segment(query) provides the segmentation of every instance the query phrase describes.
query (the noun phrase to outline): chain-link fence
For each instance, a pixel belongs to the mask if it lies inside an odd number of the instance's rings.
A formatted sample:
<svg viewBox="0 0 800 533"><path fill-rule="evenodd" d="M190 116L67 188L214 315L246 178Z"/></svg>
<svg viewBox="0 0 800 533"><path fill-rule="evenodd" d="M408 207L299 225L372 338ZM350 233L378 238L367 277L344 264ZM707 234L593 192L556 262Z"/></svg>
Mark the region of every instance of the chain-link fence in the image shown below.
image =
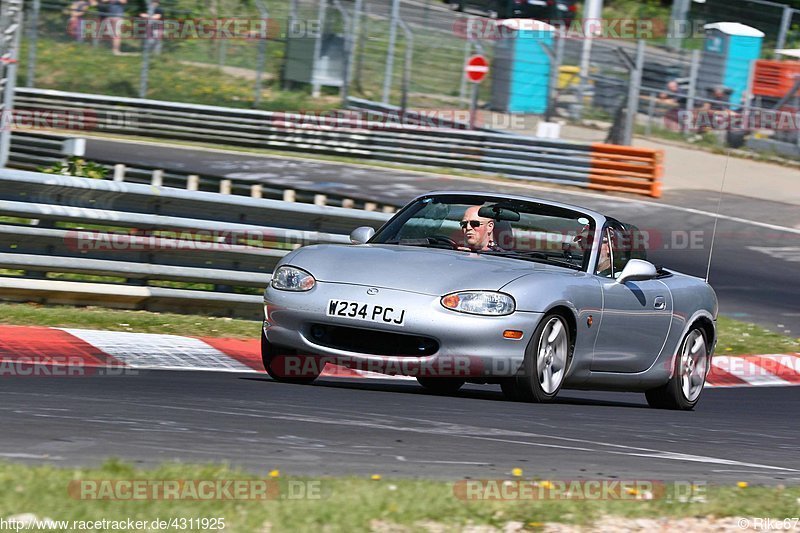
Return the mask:
<svg viewBox="0 0 800 533"><path fill-rule="evenodd" d="M671 98L678 98L687 112L710 93L698 85L697 51L668 49L666 43L652 38L643 51L638 69L636 38L585 38L568 33L551 41L546 39L515 57L516 71L526 75L521 83L503 63L508 61L507 43L498 22L466 13L454 13L438 0L411 3L386 0L260 0L249 2L218 0L185 11L176 0L130 0L123 6L116 0L29 0L27 7L27 29L21 56L20 85L93 93L285 111L317 111L341 107L344 95L415 109L451 110L469 108L472 85L464 77L465 61L476 52L485 55L492 66L488 79L478 87L478 103L483 109L508 104L497 93L524 82L526 93L544 95L544 108L532 112L552 117L593 118L625 126L611 138L626 140L635 128L674 130L674 122L664 117ZM800 17L794 9L760 0L712 1L693 5L691 17L743 19L789 47L793 45ZM775 102L753 103L766 108ZM681 126L678 135L689 131ZM629 107L639 111L625 113Z"/></svg>
<svg viewBox="0 0 800 533"><path fill-rule="evenodd" d="M22 60L25 64L21 71L19 85L113 95L236 106L253 106L262 95L262 106L275 109L292 107L291 95L271 100L268 93L279 81L285 46L287 6L281 3L269 10L260 0L253 4L217 2L191 11L180 9L176 3L147 1L116 4L117 0L42 0L37 10L30 5Z"/></svg>
<svg viewBox="0 0 800 533"><path fill-rule="evenodd" d="M800 48L800 10L794 9L789 5L763 0L708 0L702 3L693 2L690 17L695 20L700 20L710 22L739 22L758 29L765 33L765 41L768 49Z"/></svg>

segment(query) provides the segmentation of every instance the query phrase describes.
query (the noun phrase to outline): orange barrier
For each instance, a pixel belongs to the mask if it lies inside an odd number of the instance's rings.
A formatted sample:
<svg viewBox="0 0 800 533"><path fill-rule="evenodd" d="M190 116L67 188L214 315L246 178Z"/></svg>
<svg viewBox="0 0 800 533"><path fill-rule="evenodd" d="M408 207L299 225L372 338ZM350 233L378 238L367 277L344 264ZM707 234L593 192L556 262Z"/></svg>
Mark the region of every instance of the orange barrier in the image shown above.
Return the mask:
<svg viewBox="0 0 800 533"><path fill-rule="evenodd" d="M800 61L757 60L755 64L753 86L753 94L757 96L765 96L779 98L784 97L792 88L796 80L800 75Z"/></svg>
<svg viewBox="0 0 800 533"><path fill-rule="evenodd" d="M656 198L661 196L664 151L660 150L596 143L591 145L591 167L589 173L589 188L599 190L643 194Z"/></svg>

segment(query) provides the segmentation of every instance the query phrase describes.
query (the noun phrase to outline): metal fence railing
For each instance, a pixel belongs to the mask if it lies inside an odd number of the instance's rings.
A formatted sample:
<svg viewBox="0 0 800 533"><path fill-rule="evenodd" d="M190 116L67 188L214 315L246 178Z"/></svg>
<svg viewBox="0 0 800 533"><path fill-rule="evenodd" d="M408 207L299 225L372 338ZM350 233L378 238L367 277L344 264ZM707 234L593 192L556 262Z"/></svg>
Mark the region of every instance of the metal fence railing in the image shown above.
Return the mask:
<svg viewBox="0 0 800 533"><path fill-rule="evenodd" d="M354 227L368 225L376 228L388 220L389 214L236 196L13 170L0 170L0 285L3 300L37 301L157 310L180 310L190 306L195 311L238 316L259 317L262 293L274 266L291 249L312 243L349 243L347 236Z"/></svg>
<svg viewBox="0 0 800 533"><path fill-rule="evenodd" d="M357 193L344 195L312 188L302 188L268 180L240 180L228 174L206 170L203 174L189 172L179 165L172 167L162 165L157 167L127 161L99 159L93 156L91 163L103 166L106 172L105 178L118 182L146 184L184 189L286 201L386 212L394 212L396 205L379 203L368 197ZM72 156L85 160L82 154L76 155L68 141L85 139L37 132L16 131L12 135L9 168L33 171L50 171L59 163L67 163Z"/></svg>
<svg viewBox="0 0 800 533"><path fill-rule="evenodd" d="M33 89L18 91L17 108L21 110L43 109L62 114L91 115L97 128L102 129L105 123L113 122L115 134L190 141L317 154L347 156L368 160L458 169L504 176L524 180L543 181L610 190L621 190L655 196L659 195L662 153L657 150L642 151L634 156L627 147L580 143L477 131L410 126L402 124L365 123L357 116L334 117L297 115L197 105ZM613 185L604 178L614 178Z"/></svg>
<svg viewBox="0 0 800 533"><path fill-rule="evenodd" d="M497 66L499 42L493 20L470 13L456 13L440 2L403 2L395 13L391 2L371 0L258 0L254 2L185 4L174 0L162 0L163 21L148 32L123 31L119 43L102 25L109 20L100 3L81 12L72 0L30 0L26 15L26 53L20 57L20 86L279 111L332 109L349 96L412 109L450 110L470 108L469 86L463 74L466 58L480 51L492 64L488 77L478 88L478 108L498 107L491 88L507 85L509 75ZM547 117L557 116L611 121L629 92L631 69L618 51L634 55L637 36L587 39L580 31L563 41L562 53L551 65L558 90L551 92ZM683 1L687 10L682 15L695 32L674 50L660 28L646 43L642 87L663 90L671 79L688 80L692 73L691 49L701 47L703 22L740 21L766 32L764 52L771 55L773 48L800 47L800 10L769 0L709 0L704 3ZM123 28L142 27L147 1L127 3ZM653 2L630 8L629 18L646 20ZM519 63L540 61L536 58L518 58ZM549 80L536 80L543 91ZM466 32L467 27L479 28L475 33ZM667 27L667 20L654 22Z"/></svg>

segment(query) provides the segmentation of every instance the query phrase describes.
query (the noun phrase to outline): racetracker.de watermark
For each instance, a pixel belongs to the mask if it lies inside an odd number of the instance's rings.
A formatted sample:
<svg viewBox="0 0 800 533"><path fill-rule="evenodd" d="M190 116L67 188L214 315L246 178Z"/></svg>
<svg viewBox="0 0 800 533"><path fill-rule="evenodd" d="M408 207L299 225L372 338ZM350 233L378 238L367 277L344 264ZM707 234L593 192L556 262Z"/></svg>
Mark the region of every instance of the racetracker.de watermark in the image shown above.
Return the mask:
<svg viewBox="0 0 800 533"><path fill-rule="evenodd" d="M23 109L12 109L0 111L0 130L4 131L37 130L67 130L80 131L115 130L136 127L138 122L136 115L132 112L109 110L99 113L92 109L74 109L54 110L42 108L25 108Z"/></svg>
<svg viewBox="0 0 800 533"><path fill-rule="evenodd" d="M493 479L491 480L462 480L453 484L453 493L456 498L467 501L534 501L538 500L633 501L665 500L687 502L704 501L706 494L706 481L679 481L671 483L655 480L611 480L607 479L589 480L521 480Z"/></svg>
<svg viewBox="0 0 800 533"><path fill-rule="evenodd" d="M285 230L278 232L255 230L228 230L223 228L216 230L187 230L153 229L142 231L137 229L110 231L69 230L63 239L68 249L80 252L134 252L168 250L194 251L203 252L214 250L222 251L241 249L249 249L292 248L318 242L304 231L294 230Z"/></svg>
<svg viewBox="0 0 800 533"><path fill-rule="evenodd" d="M277 355L272 358L270 365L271 371L280 377L291 378L316 377L325 371L327 365L363 372L370 372L378 374L433 378L465 378L482 376L488 373L494 376L514 375L517 369L511 362L500 359L488 359L472 356L441 356L428 360L419 357L419 353L398 354L390 357L365 360L334 356L322 356L311 354L285 355ZM376 306L382 311L394 311L393 309Z"/></svg>
<svg viewBox="0 0 800 533"><path fill-rule="evenodd" d="M257 250L280 249L290 249L319 242L313 234L297 230L266 231L258 230L174 230L165 228L144 230L135 229L108 231L70 230L65 233L64 243L69 250L81 252L134 252L167 250L196 251L250 249ZM710 241L710 234L702 230L673 230L646 229L616 236L610 244L613 251L647 250L703 250ZM591 246L594 240L592 235L579 239L577 231L567 229L560 231L556 228L546 231L527 231L515 228L512 235L500 235L497 244L506 249L520 251L563 251L564 247L580 242L581 246ZM738 239L755 237L748 234L721 234L717 237Z"/></svg>
<svg viewBox="0 0 800 533"><path fill-rule="evenodd" d="M677 114L677 121L685 131L749 131L761 129L780 131L800 131L800 111L754 109L746 112L741 112L710 110L680 110Z"/></svg>
<svg viewBox="0 0 800 533"><path fill-rule="evenodd" d="M70 481L67 488L68 495L73 499L82 500L126 501L178 500L195 501L234 500L256 501L277 500L319 500L326 496L322 480L308 480L242 479L81 479Z"/></svg>
<svg viewBox="0 0 800 533"><path fill-rule="evenodd" d="M74 356L43 355L39 356L22 356L11 358L0 358L0 378L7 377L34 377L39 378L56 377L91 377L104 376L109 377L138 375L139 371L120 362L112 361L92 361L82 357Z"/></svg>
<svg viewBox="0 0 800 533"><path fill-rule="evenodd" d="M273 18L238 18L234 17L214 18L167 18L153 21L143 18L108 17L103 19L85 18L81 23L80 32L83 39L90 40L144 40L149 39L173 41L186 40L246 40L279 39L305 37L317 37L322 34L320 21L313 19L304 19L284 20Z"/></svg>
<svg viewBox="0 0 800 533"><path fill-rule="evenodd" d="M672 23L659 19L613 18L578 19L568 21L559 19L536 21L532 19L522 19L511 24L507 21L463 16L457 18L453 24L453 33L460 38L471 40L498 40L514 38L519 39L540 39L549 35L555 30L562 38L573 40L595 39L608 40L650 40L666 38L699 38L705 35L706 20L677 20Z"/></svg>

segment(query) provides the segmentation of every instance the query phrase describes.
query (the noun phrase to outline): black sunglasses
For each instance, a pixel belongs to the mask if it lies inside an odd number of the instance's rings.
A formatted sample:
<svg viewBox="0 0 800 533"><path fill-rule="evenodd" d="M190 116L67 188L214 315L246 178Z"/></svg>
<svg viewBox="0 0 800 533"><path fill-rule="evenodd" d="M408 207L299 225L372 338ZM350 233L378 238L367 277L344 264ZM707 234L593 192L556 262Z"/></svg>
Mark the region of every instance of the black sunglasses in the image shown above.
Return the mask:
<svg viewBox="0 0 800 533"><path fill-rule="evenodd" d="M460 221L460 225L461 229L466 229L466 228L468 224L474 229L476 229L485 223L480 221L474 220L470 220L468 221Z"/></svg>

